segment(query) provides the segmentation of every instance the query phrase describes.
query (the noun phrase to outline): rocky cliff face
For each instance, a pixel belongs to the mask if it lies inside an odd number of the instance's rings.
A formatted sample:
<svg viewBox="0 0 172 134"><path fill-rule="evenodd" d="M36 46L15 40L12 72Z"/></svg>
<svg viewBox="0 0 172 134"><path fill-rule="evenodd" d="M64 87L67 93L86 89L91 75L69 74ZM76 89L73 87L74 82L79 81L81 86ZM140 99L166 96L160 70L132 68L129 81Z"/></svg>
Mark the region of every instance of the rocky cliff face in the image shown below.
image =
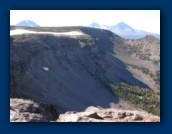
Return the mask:
<svg viewBox="0 0 172 134"><path fill-rule="evenodd" d="M104 108L109 108L112 104L119 104L124 109L134 109L127 103L123 103L118 97L113 94L109 87L111 83L119 83L124 82L142 87L149 88L149 85L146 84L133 75L128 69L125 63L116 58L116 52L115 48L116 44L123 43L125 40L109 31L91 28L79 27L64 29L48 28L25 28L28 30L40 31L59 32L70 31L74 29L84 34L80 36L70 35L72 36L64 35L59 35L59 36L47 34L30 34L14 35L10 37L10 98L16 98L29 99L47 104L52 105L56 108L57 113L61 114L70 111L84 111L89 106L100 106ZM115 105L112 107L117 108ZM10 28L14 30L14 27Z"/></svg>

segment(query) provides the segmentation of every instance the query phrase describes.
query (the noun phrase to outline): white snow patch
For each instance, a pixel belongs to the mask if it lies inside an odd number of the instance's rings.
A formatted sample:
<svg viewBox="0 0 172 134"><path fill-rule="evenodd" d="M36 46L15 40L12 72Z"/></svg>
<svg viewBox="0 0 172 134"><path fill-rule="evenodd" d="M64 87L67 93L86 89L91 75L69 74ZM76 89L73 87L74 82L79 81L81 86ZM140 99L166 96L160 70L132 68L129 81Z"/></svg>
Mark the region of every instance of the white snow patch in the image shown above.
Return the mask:
<svg viewBox="0 0 172 134"><path fill-rule="evenodd" d="M47 67L42 68L46 71L48 71L50 69Z"/></svg>
<svg viewBox="0 0 172 134"><path fill-rule="evenodd" d="M10 31L10 35L26 34L47 34L60 35L85 35L82 33L77 31L63 32L59 33L61 32L38 32L25 30L17 29L16 30L12 30Z"/></svg>
<svg viewBox="0 0 172 134"><path fill-rule="evenodd" d="M58 34L71 35L85 35L83 33L76 31L72 31L70 32L66 32L60 33L56 33L54 34Z"/></svg>
<svg viewBox="0 0 172 134"><path fill-rule="evenodd" d="M12 30L10 31L10 35L25 34L26 33L36 33L32 31L22 30L18 29L16 30Z"/></svg>

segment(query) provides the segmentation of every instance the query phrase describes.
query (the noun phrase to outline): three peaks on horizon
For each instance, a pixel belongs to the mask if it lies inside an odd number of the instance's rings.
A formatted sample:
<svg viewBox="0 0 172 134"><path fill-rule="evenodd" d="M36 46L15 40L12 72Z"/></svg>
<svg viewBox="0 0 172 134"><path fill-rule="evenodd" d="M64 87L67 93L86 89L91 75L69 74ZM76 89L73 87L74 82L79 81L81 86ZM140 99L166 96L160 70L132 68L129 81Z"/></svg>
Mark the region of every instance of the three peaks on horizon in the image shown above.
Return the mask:
<svg viewBox="0 0 172 134"><path fill-rule="evenodd" d="M138 39L143 38L148 35L151 35L159 39L160 39L160 34L152 33L142 30L137 30L133 28L124 22L121 22L117 24L110 26L105 25L101 25L95 22L91 23L88 27L90 27L104 29L108 30L126 39ZM23 20L16 24L16 26L24 26L37 27L41 27L38 24L30 20Z"/></svg>

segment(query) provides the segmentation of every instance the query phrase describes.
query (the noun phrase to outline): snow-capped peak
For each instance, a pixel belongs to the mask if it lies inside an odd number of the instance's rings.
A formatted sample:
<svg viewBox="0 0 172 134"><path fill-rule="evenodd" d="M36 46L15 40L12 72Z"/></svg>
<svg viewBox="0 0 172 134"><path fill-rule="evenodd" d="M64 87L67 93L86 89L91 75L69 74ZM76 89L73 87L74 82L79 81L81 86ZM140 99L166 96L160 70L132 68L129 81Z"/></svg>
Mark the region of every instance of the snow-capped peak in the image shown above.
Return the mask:
<svg viewBox="0 0 172 134"><path fill-rule="evenodd" d="M39 25L32 21L28 20L22 20L24 21L21 21L15 25L18 26L28 26L35 27L39 27Z"/></svg>

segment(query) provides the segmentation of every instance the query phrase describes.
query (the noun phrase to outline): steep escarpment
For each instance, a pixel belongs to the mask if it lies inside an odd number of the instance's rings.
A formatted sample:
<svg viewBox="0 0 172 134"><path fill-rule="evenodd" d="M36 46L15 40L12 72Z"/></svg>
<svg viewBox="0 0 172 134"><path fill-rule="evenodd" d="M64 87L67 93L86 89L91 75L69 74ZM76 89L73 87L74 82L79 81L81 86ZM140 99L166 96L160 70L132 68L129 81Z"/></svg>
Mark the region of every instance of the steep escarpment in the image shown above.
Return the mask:
<svg viewBox="0 0 172 134"><path fill-rule="evenodd" d="M109 87L110 83L117 83L126 82L132 85L135 85L146 88L150 88L145 83L137 79L128 69L126 65L114 56L115 52L113 51L115 44L114 42L119 43L123 39L107 30L99 30L91 28L81 28L76 30L84 33L84 35L78 36L58 36L47 34L30 34L14 35L10 37L10 98L18 98L31 99L36 101L54 105L58 113L62 113L73 110L76 111L82 111L89 106L100 106L106 108L110 107L112 103L115 104L120 104L124 108L129 108L129 106L124 105L119 98L114 95Z"/></svg>

